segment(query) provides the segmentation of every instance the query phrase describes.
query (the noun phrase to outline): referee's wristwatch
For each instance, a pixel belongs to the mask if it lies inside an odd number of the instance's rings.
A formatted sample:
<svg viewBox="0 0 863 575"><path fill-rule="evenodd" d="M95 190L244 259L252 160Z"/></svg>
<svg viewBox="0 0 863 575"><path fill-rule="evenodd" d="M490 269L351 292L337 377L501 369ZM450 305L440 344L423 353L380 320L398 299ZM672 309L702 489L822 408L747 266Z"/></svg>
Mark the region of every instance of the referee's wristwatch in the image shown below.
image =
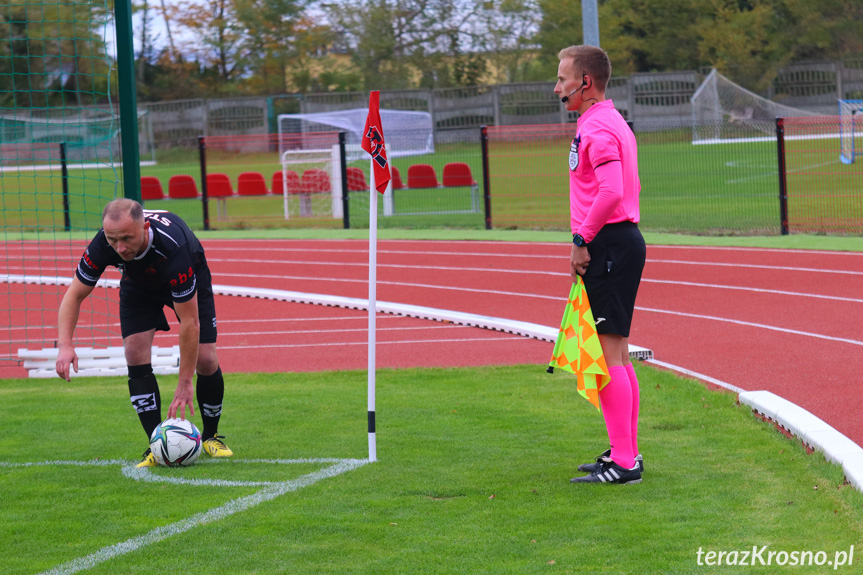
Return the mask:
<svg viewBox="0 0 863 575"><path fill-rule="evenodd" d="M573 244L577 247L585 247L589 244L588 243L584 238L584 237L579 234L575 233L577 234L573 234Z"/></svg>

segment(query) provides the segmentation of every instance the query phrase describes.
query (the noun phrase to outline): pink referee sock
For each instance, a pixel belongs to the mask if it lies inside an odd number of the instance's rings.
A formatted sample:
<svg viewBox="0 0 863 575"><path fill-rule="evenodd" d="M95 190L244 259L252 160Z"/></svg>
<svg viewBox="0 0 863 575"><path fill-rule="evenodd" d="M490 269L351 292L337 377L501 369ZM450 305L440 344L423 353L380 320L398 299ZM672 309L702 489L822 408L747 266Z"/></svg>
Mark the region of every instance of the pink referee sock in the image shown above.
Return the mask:
<svg viewBox="0 0 863 575"><path fill-rule="evenodd" d="M635 454L632 450L633 442L631 428L633 404L632 388L626 369L622 366L613 366L608 369L612 380L598 393L611 447L611 459L620 466L630 470L635 464Z"/></svg>
<svg viewBox="0 0 863 575"><path fill-rule="evenodd" d="M632 398L631 421L632 452L634 456L639 454L637 437L638 431L638 422L640 399L638 380L632 363L628 363L625 367L630 383Z"/></svg>

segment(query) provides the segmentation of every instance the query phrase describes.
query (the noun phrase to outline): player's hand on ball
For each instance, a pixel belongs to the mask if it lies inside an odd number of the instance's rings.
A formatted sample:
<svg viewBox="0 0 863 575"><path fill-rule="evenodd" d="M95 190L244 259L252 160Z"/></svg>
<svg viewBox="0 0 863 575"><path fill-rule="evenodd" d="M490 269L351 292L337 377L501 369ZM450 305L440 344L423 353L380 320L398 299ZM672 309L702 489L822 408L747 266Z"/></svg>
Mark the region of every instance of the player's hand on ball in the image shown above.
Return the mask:
<svg viewBox="0 0 863 575"><path fill-rule="evenodd" d="M185 419L185 410L188 405L190 416L194 416L194 387L191 381L187 383L179 382L172 402L167 413L169 418L176 418ZM179 408L179 417L177 414Z"/></svg>

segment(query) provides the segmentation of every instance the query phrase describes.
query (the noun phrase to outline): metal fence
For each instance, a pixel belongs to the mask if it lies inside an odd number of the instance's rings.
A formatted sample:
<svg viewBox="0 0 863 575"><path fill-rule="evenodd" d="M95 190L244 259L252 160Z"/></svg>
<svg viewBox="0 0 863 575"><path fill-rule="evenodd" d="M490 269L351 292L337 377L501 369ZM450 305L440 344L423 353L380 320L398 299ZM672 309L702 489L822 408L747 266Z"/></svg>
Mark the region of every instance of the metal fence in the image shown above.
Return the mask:
<svg viewBox="0 0 863 575"><path fill-rule="evenodd" d="M554 82L550 81L428 90L423 89L384 91L381 95L381 108L429 112L433 117L436 143L474 142L480 126L514 126L574 122L577 116L565 110L553 92ZM365 107L368 101L367 92L338 92L221 99L200 99L140 104L148 110L156 145L164 147L166 141L202 136L243 135L278 133L276 119L279 113L311 113ZM782 68L762 96L786 105L831 115L836 113L837 99L863 98L863 60L793 64ZM709 70L644 73L612 77L607 90L608 97L629 121L653 120L686 121L691 117L690 99ZM733 70L727 73L734 80Z"/></svg>
<svg viewBox="0 0 863 575"><path fill-rule="evenodd" d="M665 119L643 120L632 124L638 143L640 185L641 229L652 231L720 235L776 235L786 233L863 234L863 161L847 164L840 161L839 118L835 116L778 119L758 127L739 127L736 137L700 145L693 144L688 123ZM569 197L568 158L572 127L557 125L538 126L501 126L488 128L487 160L491 228L569 229ZM764 132L775 134L764 138Z"/></svg>

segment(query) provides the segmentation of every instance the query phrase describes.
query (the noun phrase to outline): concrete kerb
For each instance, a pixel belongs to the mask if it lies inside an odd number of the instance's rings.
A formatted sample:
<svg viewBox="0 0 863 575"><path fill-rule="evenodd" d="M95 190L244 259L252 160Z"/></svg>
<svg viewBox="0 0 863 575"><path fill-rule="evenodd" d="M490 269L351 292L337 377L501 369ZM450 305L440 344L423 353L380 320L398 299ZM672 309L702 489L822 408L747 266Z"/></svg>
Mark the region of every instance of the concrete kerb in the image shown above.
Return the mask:
<svg viewBox="0 0 863 575"><path fill-rule="evenodd" d="M739 393L739 401L781 426L813 449L824 454L829 461L841 465L848 481L859 491L863 491L863 449L850 439L822 420L799 406L783 398L768 391L756 391Z"/></svg>

